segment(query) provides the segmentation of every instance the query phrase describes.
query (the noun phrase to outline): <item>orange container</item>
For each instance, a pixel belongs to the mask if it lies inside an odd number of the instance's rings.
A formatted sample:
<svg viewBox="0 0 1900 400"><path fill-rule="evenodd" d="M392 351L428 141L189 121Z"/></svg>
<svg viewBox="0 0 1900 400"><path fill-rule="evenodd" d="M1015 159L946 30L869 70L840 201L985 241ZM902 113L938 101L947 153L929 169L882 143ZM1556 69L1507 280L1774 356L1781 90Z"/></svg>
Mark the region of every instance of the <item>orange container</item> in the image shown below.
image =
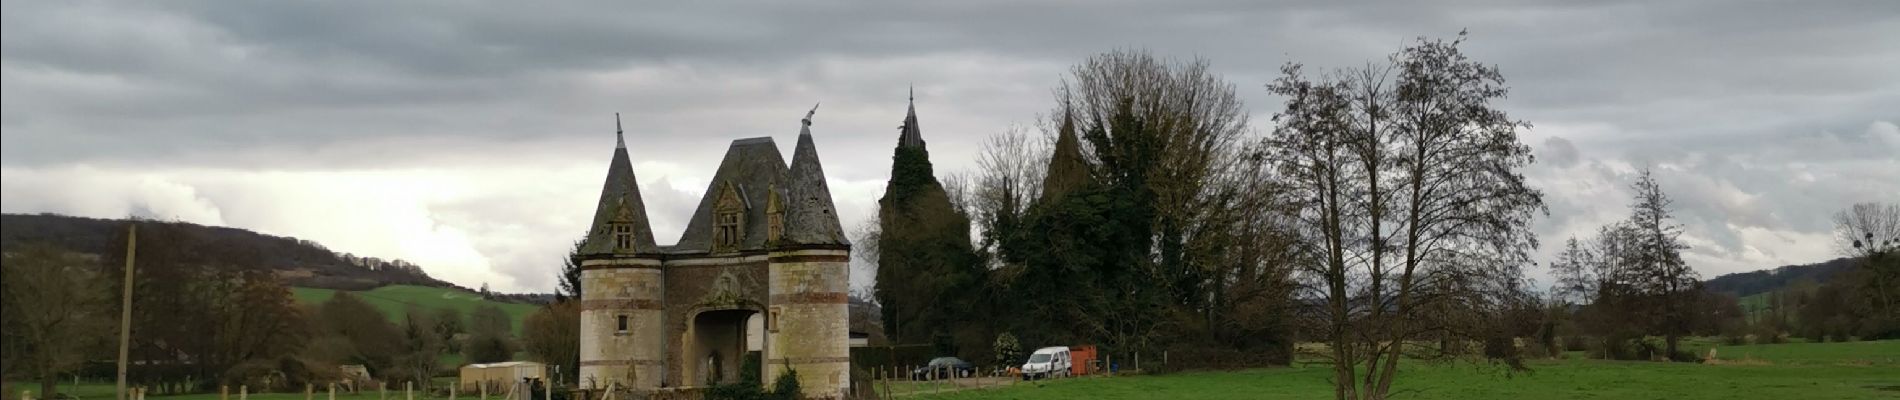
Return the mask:
<svg viewBox="0 0 1900 400"><path fill-rule="evenodd" d="M1071 374L1077 376L1088 375L1091 371L1090 367L1092 366L1097 358L1097 351L1096 346L1090 345L1070 346L1071 354Z"/></svg>

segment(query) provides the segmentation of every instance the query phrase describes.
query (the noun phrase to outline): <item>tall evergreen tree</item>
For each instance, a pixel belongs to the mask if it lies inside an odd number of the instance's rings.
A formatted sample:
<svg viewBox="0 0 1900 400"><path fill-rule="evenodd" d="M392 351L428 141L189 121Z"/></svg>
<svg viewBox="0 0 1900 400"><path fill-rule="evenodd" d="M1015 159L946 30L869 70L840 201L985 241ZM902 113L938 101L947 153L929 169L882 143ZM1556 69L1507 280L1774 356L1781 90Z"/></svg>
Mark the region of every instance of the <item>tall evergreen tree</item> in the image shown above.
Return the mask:
<svg viewBox="0 0 1900 400"><path fill-rule="evenodd" d="M585 237L575 241L574 245L564 258L558 289L556 293L557 301L565 301L569 299L582 299L581 266L580 250L586 242Z"/></svg>
<svg viewBox="0 0 1900 400"><path fill-rule="evenodd" d="M977 303L967 295L982 281L983 270L970 240L970 219L956 209L934 173L912 103L902 126L898 146L894 151L891 178L879 203L879 258L875 294L883 308L885 327L888 336L898 343L944 343L955 333L948 330L954 326L969 326L956 322L976 320L970 308ZM976 341L974 348L980 351L994 335L984 331L965 335Z"/></svg>

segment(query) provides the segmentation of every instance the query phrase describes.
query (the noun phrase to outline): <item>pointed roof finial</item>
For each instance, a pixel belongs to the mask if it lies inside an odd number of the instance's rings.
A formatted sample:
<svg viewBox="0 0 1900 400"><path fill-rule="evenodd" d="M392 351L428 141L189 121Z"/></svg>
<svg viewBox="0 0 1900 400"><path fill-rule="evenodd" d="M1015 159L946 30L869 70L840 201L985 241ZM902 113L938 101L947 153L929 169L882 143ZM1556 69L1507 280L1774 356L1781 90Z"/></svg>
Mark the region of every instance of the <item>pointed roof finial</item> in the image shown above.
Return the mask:
<svg viewBox="0 0 1900 400"><path fill-rule="evenodd" d="M616 148L625 148L624 133L620 118L620 113L615 112L616 128Z"/></svg>
<svg viewBox="0 0 1900 400"><path fill-rule="evenodd" d="M910 103L904 120L902 124L899 128L900 132L899 147L916 147L920 148L924 146L924 141L921 137L920 129L918 125L914 100L914 84L910 89Z"/></svg>
<svg viewBox="0 0 1900 400"><path fill-rule="evenodd" d="M820 103L815 103L813 108L810 110L802 121L803 126L808 127L812 124L812 119Z"/></svg>

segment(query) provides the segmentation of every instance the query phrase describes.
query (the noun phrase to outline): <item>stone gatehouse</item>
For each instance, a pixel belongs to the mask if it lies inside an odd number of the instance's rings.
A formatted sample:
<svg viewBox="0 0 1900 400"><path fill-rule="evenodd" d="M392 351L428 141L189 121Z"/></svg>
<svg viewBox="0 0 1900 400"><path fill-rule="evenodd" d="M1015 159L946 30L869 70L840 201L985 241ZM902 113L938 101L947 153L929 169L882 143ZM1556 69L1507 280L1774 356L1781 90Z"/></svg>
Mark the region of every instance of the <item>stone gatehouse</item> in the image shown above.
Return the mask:
<svg viewBox="0 0 1900 400"><path fill-rule="evenodd" d="M809 113L803 122L789 167L771 137L733 140L682 236L672 246L656 246L623 135L617 127L617 141L589 233L581 247L583 310L581 320L580 384L584 387L650 389L704 386L710 382L735 382L745 354L757 351L763 360L762 378L768 383L789 367L797 371L805 396L842 397L849 385L848 321L849 245L838 221L811 133Z"/></svg>

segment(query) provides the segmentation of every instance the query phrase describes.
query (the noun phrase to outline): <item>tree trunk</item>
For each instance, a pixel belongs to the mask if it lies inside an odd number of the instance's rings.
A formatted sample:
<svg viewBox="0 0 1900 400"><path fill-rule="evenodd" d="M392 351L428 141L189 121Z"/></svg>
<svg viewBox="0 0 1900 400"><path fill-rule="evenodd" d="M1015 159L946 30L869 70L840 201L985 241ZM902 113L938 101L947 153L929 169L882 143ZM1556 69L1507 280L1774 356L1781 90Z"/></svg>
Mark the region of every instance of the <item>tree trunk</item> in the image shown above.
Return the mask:
<svg viewBox="0 0 1900 400"><path fill-rule="evenodd" d="M1666 335L1666 351L1665 358L1674 361L1674 357L1677 351L1679 339L1679 336L1672 331L1672 332Z"/></svg>
<svg viewBox="0 0 1900 400"><path fill-rule="evenodd" d="M39 397L45 399L54 399L55 397L58 385L57 374L53 372L50 372L50 368L43 368L40 373L40 384Z"/></svg>

